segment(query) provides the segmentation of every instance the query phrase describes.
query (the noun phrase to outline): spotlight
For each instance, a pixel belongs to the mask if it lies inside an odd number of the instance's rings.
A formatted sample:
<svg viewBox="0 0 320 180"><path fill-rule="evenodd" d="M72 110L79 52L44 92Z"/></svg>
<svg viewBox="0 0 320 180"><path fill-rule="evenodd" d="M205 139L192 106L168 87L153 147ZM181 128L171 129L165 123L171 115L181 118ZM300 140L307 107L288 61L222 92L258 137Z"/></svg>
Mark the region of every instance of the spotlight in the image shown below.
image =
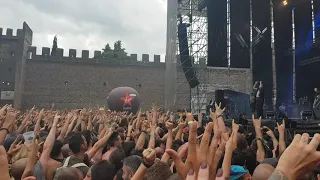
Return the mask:
<svg viewBox="0 0 320 180"><path fill-rule="evenodd" d="M287 0L283 0L282 3L284 6L288 5L288 1Z"/></svg>

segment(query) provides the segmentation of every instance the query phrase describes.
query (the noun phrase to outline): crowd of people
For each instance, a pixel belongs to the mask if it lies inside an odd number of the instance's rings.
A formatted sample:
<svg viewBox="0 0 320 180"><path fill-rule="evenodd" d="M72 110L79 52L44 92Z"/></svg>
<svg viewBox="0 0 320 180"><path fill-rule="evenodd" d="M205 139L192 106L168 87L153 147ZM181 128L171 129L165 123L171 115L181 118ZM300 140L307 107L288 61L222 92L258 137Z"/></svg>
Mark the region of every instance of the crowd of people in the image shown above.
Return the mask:
<svg viewBox="0 0 320 180"><path fill-rule="evenodd" d="M306 133L301 135L297 134L291 142L285 142L285 122L278 124L275 130L262 126L262 119L253 115L253 127L251 131L233 121L232 126L227 127L223 119L224 109L219 105L215 103L214 112L210 111L210 122L205 122L200 112L196 121L193 114L189 112L177 113L163 112L156 107L151 107L150 111L133 114L125 112L112 112L104 108L71 110L41 109L32 108L25 112L21 112L8 105L3 106L0 110L0 144L0 180L84 180L179 180L183 179L192 180L233 179L231 180L268 179L276 180L285 179L317 179L317 166L320 161L320 154L317 150L320 142L320 134L315 134L312 138Z"/></svg>

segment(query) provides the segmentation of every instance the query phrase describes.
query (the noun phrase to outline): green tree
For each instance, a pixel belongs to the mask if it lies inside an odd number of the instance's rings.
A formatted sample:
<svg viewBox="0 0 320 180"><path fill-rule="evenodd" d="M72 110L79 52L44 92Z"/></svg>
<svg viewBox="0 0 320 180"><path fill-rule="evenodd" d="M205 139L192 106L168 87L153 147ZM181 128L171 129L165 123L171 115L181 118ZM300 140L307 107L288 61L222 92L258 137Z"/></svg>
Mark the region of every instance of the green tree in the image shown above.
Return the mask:
<svg viewBox="0 0 320 180"><path fill-rule="evenodd" d="M113 54L113 50L110 46L108 43L107 46L106 44L104 49L101 50L103 50L102 55L102 57L105 57L109 54Z"/></svg>
<svg viewBox="0 0 320 180"><path fill-rule="evenodd" d="M57 49L58 48L57 41L57 36L54 36L52 48L51 53L51 55L56 55Z"/></svg>
<svg viewBox="0 0 320 180"><path fill-rule="evenodd" d="M122 59L127 56L127 53L125 52L125 48L122 48L122 42L119 40L115 42L114 45L114 55L116 59Z"/></svg>

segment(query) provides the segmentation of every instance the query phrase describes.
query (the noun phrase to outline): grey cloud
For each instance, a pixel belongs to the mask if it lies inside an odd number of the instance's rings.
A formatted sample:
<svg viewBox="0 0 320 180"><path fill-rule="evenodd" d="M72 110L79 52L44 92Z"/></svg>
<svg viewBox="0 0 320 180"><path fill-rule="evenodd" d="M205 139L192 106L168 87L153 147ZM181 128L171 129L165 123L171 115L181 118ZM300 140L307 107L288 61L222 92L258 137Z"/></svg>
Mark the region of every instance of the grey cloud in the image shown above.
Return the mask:
<svg viewBox="0 0 320 180"><path fill-rule="evenodd" d="M16 0L12 1L0 0L0 11L10 15L10 17L0 17L0 27L3 24L8 27L20 28L24 20L30 25L34 32L34 45L39 46L51 46L52 42L52 36L57 34L59 38L59 46L65 48L88 49L92 51L96 49L102 49L107 42L111 44L118 39L122 40L125 47L129 53L135 53L140 54L144 53L155 54L165 54L166 19L165 0L71 0Z"/></svg>

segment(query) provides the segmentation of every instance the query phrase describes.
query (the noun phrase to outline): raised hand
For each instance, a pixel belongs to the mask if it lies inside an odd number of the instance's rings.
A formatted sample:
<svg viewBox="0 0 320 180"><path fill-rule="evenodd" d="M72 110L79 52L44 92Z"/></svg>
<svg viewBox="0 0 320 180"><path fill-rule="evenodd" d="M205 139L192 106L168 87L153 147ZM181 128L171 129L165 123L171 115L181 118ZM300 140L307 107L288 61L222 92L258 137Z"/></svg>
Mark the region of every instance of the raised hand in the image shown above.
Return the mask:
<svg viewBox="0 0 320 180"><path fill-rule="evenodd" d="M232 131L237 132L238 132L239 128L239 125L234 122L234 118L232 121Z"/></svg>
<svg viewBox="0 0 320 180"><path fill-rule="evenodd" d="M306 132L301 136L300 134L296 134L291 144L287 148L281 156L279 160L278 164L274 172L270 178L280 177L284 177L288 179L294 179L299 176L304 174L308 171L316 169L317 164L320 160L320 153L317 149L319 145L320 141L320 136L317 132L312 139L309 144L309 136Z"/></svg>
<svg viewBox="0 0 320 180"><path fill-rule="evenodd" d="M148 148L149 149L145 149L142 154L143 154L143 160L146 164L150 166L153 165L154 162L156 158L156 154L154 149Z"/></svg>
<svg viewBox="0 0 320 180"><path fill-rule="evenodd" d="M226 151L229 150L227 151L231 151L233 152L237 147L237 132L235 131L233 131L226 144Z"/></svg>
<svg viewBox="0 0 320 180"><path fill-rule="evenodd" d="M252 121L255 128L260 128L261 126L261 117L258 119L255 118L253 113L252 117Z"/></svg>
<svg viewBox="0 0 320 180"><path fill-rule="evenodd" d="M42 109L39 114L39 118L41 118L42 119L45 115L45 111L46 110Z"/></svg>
<svg viewBox="0 0 320 180"><path fill-rule="evenodd" d="M0 116L5 116L6 114L6 110L7 112L8 105L7 104L1 108L0 111Z"/></svg>
<svg viewBox="0 0 320 180"><path fill-rule="evenodd" d="M216 108L215 114L218 116L223 115L224 112L226 108L221 109L222 106L220 101L219 106L215 101L215 110Z"/></svg>
<svg viewBox="0 0 320 180"><path fill-rule="evenodd" d="M187 123L192 122L194 120L193 115L192 113L187 113L186 116Z"/></svg>
<svg viewBox="0 0 320 180"><path fill-rule="evenodd" d="M266 126L263 126L262 128L266 134L272 138L274 137L274 134L272 130Z"/></svg>
<svg viewBox="0 0 320 180"><path fill-rule="evenodd" d="M21 149L22 138L24 137L21 138L20 136L18 137L17 137L13 143L11 145L7 153L8 155L12 157L14 155Z"/></svg>
<svg viewBox="0 0 320 180"><path fill-rule="evenodd" d="M8 112L4 121L3 126L4 128L9 129L14 125L16 121L17 113L13 112Z"/></svg>
<svg viewBox="0 0 320 180"><path fill-rule="evenodd" d="M171 121L167 121L166 124L167 129L173 129L173 123Z"/></svg>
<svg viewBox="0 0 320 180"><path fill-rule="evenodd" d="M210 146L209 145L210 136L213 128L213 124L212 122L207 125L199 147L197 143L197 123L193 122L189 129L188 152L187 159L184 164L181 158L177 152L171 149L165 151L173 158L178 173L182 179L189 178L194 178L200 175L206 174L207 178L209 178L209 171L205 170L205 172L199 170L200 166L203 169L210 168L210 173L214 173L212 177L215 177L215 170L222 155L225 143L221 144L218 149L218 143L220 140L220 133L215 134L215 138L212 138ZM197 174L200 173L202 174Z"/></svg>
<svg viewBox="0 0 320 180"><path fill-rule="evenodd" d="M277 121L277 125L279 133L284 133L285 131L285 120L283 120L281 125L280 126L278 122Z"/></svg>
<svg viewBox="0 0 320 180"><path fill-rule="evenodd" d="M61 118L62 117L58 115L58 114L57 112L54 118L53 125L56 126L57 126L58 123Z"/></svg>
<svg viewBox="0 0 320 180"><path fill-rule="evenodd" d="M32 112L36 109L36 105L35 107L34 105L30 111L31 112Z"/></svg>

